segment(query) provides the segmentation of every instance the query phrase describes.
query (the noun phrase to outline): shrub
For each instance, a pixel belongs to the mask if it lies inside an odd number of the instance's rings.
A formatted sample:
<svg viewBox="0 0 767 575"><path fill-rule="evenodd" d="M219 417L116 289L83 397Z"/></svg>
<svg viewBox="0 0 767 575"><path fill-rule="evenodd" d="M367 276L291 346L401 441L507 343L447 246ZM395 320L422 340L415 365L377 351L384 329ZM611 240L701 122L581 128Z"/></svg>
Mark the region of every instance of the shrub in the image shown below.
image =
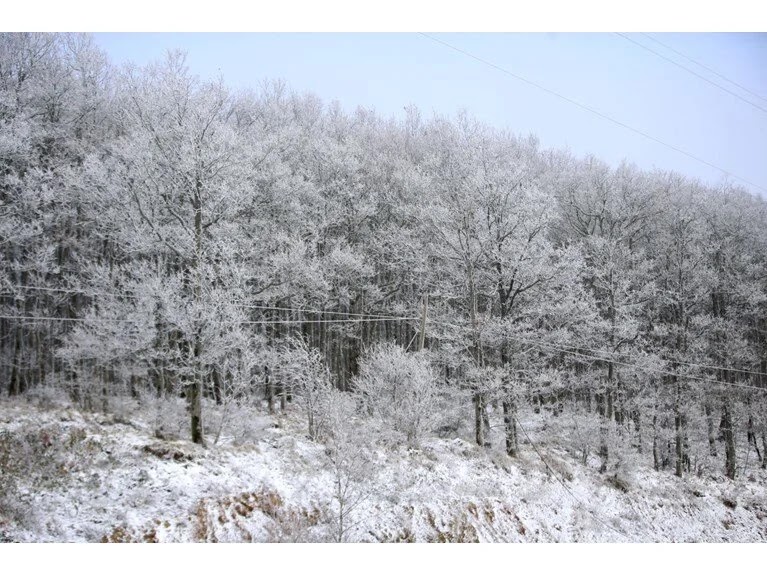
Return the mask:
<svg viewBox="0 0 767 575"><path fill-rule="evenodd" d="M414 444L430 425L434 415L437 396L436 376L425 353L408 353L401 347L391 344L382 344L374 347L365 354L360 364L359 374L355 380L355 388L370 412L391 423L394 430L403 433L409 443Z"/></svg>
<svg viewBox="0 0 767 575"><path fill-rule="evenodd" d="M306 413L308 421L308 436L315 441L324 439L328 433L328 416L333 388L330 378L330 374L318 350L310 348L304 340L297 338L291 339L281 354L281 372L283 381L298 397Z"/></svg>

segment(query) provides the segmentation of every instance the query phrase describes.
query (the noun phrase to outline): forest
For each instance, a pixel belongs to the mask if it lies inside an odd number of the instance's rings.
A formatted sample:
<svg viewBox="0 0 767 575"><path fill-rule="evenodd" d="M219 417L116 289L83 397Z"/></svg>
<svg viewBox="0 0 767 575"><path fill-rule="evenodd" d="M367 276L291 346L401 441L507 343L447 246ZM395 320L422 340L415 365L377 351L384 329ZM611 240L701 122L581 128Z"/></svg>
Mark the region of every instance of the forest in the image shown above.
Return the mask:
<svg viewBox="0 0 767 575"><path fill-rule="evenodd" d="M128 400L149 412L171 397L187 406L182 439L210 448L251 414L300 413L310 440L343 449L341 438L350 421L369 422L366 434L416 448L425 438L466 434L480 450L501 448L513 459L530 443L524 423L533 415L570 448L574 460L613 477L627 461L640 461L656 473L737 479L749 469L767 468L767 205L763 199L724 179L715 186L669 171L639 169L627 160L617 166L542 147L536 139L486 125L465 114L427 117L409 106L400 118L384 118L362 107L352 112L276 81L263 81L258 90L232 90L223 79L208 82L191 75L182 52L170 53L147 66L114 66L87 34L0 34L0 403L48 393L63 397L83 411L107 413ZM153 433L162 438L164 419L159 409Z"/></svg>

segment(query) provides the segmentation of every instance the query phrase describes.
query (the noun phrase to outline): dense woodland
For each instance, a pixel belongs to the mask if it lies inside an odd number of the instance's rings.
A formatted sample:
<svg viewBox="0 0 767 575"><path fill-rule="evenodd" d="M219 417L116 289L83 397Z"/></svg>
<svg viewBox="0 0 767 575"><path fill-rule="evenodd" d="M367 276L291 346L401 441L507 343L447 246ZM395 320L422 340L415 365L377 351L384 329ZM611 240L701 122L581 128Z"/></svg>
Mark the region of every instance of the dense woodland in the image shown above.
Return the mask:
<svg viewBox="0 0 767 575"><path fill-rule="evenodd" d="M205 406L237 405L259 410L302 409L312 439L330 438L343 418L333 409L352 396L355 417L375 418L405 443L466 427L481 447L501 439L509 456L516 456L525 437L518 414L541 413L578 448L584 463L592 456L608 474L628 452L663 473L705 473L736 478L747 461L767 467L767 203L732 184L708 185L675 173L617 166L540 147L536 139L492 128L464 115L426 118L410 107L401 119L386 119L364 109L349 113L310 94L295 94L280 82L264 83L258 91L233 91L222 81L202 81L189 73L182 54L174 53L149 66L116 68L88 35L4 34L0 36L0 381L2 396L22 396L43 388L59 390L84 409L107 410L116 398L131 397L147 404L166 396L185 397L189 412L189 440L210 445ZM454 422L439 416L446 404L469 416Z"/></svg>

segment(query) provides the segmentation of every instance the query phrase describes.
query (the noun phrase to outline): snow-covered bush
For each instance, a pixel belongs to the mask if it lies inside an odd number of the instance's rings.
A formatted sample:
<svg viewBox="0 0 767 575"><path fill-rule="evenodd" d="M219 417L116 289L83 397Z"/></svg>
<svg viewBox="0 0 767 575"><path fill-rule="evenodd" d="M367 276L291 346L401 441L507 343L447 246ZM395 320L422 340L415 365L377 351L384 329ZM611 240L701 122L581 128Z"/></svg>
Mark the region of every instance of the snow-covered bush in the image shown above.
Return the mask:
<svg viewBox="0 0 767 575"><path fill-rule="evenodd" d="M360 363L359 374L355 380L355 389L361 396L369 412L389 422L394 430L405 435L409 443L416 443L425 430L429 428L435 412L437 393L437 377L425 353L408 353L401 347L391 344L383 344L374 347L365 354Z"/></svg>
<svg viewBox="0 0 767 575"><path fill-rule="evenodd" d="M71 405L71 400L63 389L57 388L51 385L43 385L33 388L28 391L26 395L29 402L43 409L47 409L62 408Z"/></svg>
<svg viewBox="0 0 767 575"><path fill-rule="evenodd" d="M303 339L296 338L290 340L281 354L281 375L285 384L289 386L298 397L306 413L308 421L308 435L314 441L323 439L328 434L328 420L333 388L329 371L319 351L310 347Z"/></svg>
<svg viewBox="0 0 767 575"><path fill-rule="evenodd" d="M330 389L327 418L330 428L326 441L325 455L331 471L332 483L331 523L332 539L336 542L348 541L350 534L362 519L357 511L370 497L375 480L377 470L373 460L372 449L377 434L365 420L361 421L355 416L356 408L354 399L344 392Z"/></svg>
<svg viewBox="0 0 767 575"><path fill-rule="evenodd" d="M156 438L164 440L175 440L188 437L188 420L186 400L180 397L156 397L150 396L144 399L144 404L149 415L153 433Z"/></svg>

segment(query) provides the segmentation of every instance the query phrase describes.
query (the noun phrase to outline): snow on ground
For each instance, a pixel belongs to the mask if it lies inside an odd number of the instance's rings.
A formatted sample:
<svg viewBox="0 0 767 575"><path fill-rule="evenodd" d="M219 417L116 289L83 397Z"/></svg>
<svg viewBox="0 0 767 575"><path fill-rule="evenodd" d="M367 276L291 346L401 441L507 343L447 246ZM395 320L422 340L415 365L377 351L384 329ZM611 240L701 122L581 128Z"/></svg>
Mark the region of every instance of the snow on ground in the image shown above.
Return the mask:
<svg viewBox="0 0 767 575"><path fill-rule="evenodd" d="M128 418L80 411L60 405L43 408L24 401L0 401L0 461L4 466L4 492L0 497L0 541L333 541L338 535L333 469L325 447L306 438L304 422L296 408L274 417L257 412L248 419L252 437L238 442L224 436L220 444L203 449L186 441L157 439L151 425L133 413ZM538 447L557 475L553 476L530 445L523 442L521 457L512 460L498 449L481 450L465 438L426 438L418 448L371 446L370 479L350 484L356 506L347 520L344 541L529 542L650 541L767 541L767 474L756 471L735 482L687 476L682 479L646 468L636 470L626 492L591 468L581 465L562 448L543 443ZM3 455L3 446L15 450Z"/></svg>

